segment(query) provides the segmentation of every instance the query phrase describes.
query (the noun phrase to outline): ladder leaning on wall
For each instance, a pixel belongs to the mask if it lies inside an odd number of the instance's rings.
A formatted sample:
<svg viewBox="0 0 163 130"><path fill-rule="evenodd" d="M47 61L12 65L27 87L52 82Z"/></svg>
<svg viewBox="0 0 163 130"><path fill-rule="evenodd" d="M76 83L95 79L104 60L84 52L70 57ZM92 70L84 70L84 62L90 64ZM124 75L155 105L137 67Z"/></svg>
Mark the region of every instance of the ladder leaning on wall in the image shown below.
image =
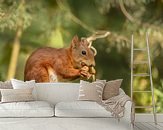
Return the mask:
<svg viewBox="0 0 163 130"><path fill-rule="evenodd" d="M137 93L151 93L152 95L152 105L148 106L136 106L135 104L135 108L152 108L153 110L153 115L155 124L157 124L156 111L156 107L155 103L154 94L153 82L152 78L151 65L150 57L149 42L148 33L146 33L146 47L144 48L134 48L134 38L132 34L131 43L131 97L132 101L134 101L133 99L133 95ZM133 83L134 77L149 77L150 81L150 90L146 91L147 90L139 91L135 91L134 88ZM143 73L135 74L134 71L134 65L138 65L141 64L147 64L148 68L149 73L148 71L148 73ZM143 61L134 61L134 53L135 51L140 52L146 52L147 54L147 60Z"/></svg>

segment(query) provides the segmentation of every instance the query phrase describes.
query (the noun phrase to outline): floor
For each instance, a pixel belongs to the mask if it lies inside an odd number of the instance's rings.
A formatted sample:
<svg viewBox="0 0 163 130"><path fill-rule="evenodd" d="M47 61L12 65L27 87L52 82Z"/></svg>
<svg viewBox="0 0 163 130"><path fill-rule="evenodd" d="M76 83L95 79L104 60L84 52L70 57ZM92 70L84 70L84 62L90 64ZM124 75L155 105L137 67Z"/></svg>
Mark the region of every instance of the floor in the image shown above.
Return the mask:
<svg viewBox="0 0 163 130"><path fill-rule="evenodd" d="M157 124L156 126L154 122L154 118L153 114L145 113L137 113L135 116L135 126L133 130L163 130L163 113L158 113L156 117L158 123Z"/></svg>
<svg viewBox="0 0 163 130"><path fill-rule="evenodd" d="M72 119L68 118L0 118L0 130L130 130L130 123L127 122L122 120L119 123L117 119L111 118L70 118Z"/></svg>
<svg viewBox="0 0 163 130"><path fill-rule="evenodd" d="M156 126L155 123L151 122L136 122L135 125L134 130L163 130L163 121L162 123L158 123Z"/></svg>
<svg viewBox="0 0 163 130"><path fill-rule="evenodd" d="M104 118L70 118L72 119L66 118L0 118L0 130L55 130L92 130L90 129L95 130L163 130L163 124L163 120L160 120L162 123L158 123L158 125L156 125L152 122L137 122L135 123L135 127L132 129L127 123L122 121L118 122L118 121L114 119Z"/></svg>

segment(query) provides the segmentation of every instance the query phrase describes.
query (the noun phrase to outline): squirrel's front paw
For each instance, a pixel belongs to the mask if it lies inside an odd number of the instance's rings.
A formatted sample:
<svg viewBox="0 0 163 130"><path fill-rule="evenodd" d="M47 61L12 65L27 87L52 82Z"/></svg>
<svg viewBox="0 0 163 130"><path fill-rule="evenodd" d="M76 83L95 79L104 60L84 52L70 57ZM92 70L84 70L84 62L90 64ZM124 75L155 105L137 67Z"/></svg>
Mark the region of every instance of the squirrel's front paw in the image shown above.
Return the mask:
<svg viewBox="0 0 163 130"><path fill-rule="evenodd" d="M80 73L82 77L84 77L88 79L93 75L86 71L81 71Z"/></svg>
<svg viewBox="0 0 163 130"><path fill-rule="evenodd" d="M82 71L88 72L89 71L89 67L88 66L84 66L81 68L81 72Z"/></svg>

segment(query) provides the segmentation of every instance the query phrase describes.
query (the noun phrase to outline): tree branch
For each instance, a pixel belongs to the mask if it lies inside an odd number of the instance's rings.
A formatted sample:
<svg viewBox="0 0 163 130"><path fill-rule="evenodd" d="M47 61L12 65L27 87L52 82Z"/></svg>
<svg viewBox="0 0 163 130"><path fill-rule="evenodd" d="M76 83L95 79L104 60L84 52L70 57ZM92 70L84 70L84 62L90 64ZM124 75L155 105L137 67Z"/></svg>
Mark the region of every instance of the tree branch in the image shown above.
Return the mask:
<svg viewBox="0 0 163 130"><path fill-rule="evenodd" d="M128 13L123 3L123 0L119 0L120 8L122 12L126 17L129 21L134 22L135 21L133 17Z"/></svg>
<svg viewBox="0 0 163 130"><path fill-rule="evenodd" d="M61 0L56 0L57 3L59 8L62 10L69 12L71 20L79 25L88 31L92 33L96 32L95 31L95 30L87 25L73 14L70 10L71 9L67 9L69 8L65 6L64 5Z"/></svg>

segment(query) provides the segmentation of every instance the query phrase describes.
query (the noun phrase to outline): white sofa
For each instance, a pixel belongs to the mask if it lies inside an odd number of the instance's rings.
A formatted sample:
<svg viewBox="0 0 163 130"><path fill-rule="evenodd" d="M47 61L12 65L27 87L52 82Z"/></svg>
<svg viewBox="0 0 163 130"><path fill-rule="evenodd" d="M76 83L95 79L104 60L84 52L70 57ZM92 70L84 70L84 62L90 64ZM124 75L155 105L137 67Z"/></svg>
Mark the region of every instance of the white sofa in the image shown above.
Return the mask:
<svg viewBox="0 0 163 130"><path fill-rule="evenodd" d="M124 117L120 118L120 122L116 119L112 117L110 112L106 111L105 109L94 102L84 101L79 102L78 100L79 84L77 83L36 83L37 100L38 100L34 108L31 108L28 103L30 110L21 110L20 116L15 116L18 113L14 113L14 116L9 116L13 114L14 110L8 111L11 113L6 116L8 118L0 118L0 130L88 130L92 129L97 130L119 130L119 129L123 130L127 130L131 129L131 108L132 102L128 101L125 106L125 110ZM2 116L7 107L2 106L5 104L0 104L0 117L4 117ZM18 109L23 109L23 107L18 107ZM120 93L124 92L121 88ZM41 105L37 105L37 103L41 103ZM38 112L37 107L40 107ZM45 108L48 111L44 112ZM21 105L19 104L14 105L17 107L16 105ZM28 113L27 115L23 113ZM50 103L51 105L47 104ZM36 110L36 115L35 113Z"/></svg>

